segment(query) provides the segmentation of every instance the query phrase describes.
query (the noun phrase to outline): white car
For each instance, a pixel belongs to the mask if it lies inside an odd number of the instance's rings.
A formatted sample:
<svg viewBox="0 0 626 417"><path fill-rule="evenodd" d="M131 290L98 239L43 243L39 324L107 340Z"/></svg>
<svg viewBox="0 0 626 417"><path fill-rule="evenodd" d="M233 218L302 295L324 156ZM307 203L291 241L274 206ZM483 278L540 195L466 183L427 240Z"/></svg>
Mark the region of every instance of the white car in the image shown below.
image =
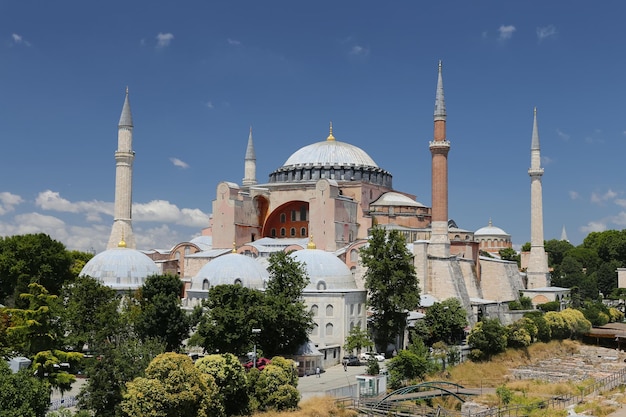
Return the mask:
<svg viewBox="0 0 626 417"><path fill-rule="evenodd" d="M381 362L385 360L385 358L382 354L374 352L363 352L359 357L360 360L365 362L371 359L375 359L376 361Z"/></svg>

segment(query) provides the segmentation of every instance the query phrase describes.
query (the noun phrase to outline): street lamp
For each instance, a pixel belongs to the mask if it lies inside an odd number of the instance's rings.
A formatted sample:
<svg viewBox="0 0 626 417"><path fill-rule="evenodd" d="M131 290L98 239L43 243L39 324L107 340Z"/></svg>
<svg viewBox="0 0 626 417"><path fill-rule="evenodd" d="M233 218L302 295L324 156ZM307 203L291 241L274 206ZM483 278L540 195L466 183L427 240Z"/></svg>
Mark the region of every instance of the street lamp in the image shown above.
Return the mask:
<svg viewBox="0 0 626 417"><path fill-rule="evenodd" d="M254 338L253 360L253 367L256 368L257 354L257 348L256 344L257 344L256 336L253 336ZM252 334L255 335L259 334L261 331L261 329L259 328L252 328Z"/></svg>

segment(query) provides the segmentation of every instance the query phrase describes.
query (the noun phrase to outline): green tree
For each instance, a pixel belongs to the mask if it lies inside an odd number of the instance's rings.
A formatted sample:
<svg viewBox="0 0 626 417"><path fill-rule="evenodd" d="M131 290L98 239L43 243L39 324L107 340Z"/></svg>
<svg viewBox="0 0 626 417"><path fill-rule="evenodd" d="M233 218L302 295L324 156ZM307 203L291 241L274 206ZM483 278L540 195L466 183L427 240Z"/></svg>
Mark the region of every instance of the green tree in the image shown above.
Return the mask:
<svg viewBox="0 0 626 417"><path fill-rule="evenodd" d="M424 320L430 331L430 336L428 342L431 345L439 341L443 341L447 344L454 344L461 340L464 334L464 329L468 324L467 313L457 298L450 298L438 303L434 303L427 311Z"/></svg>
<svg viewBox="0 0 626 417"><path fill-rule="evenodd" d="M73 346L75 350L82 350L84 346L88 346L91 351L98 351L99 347L108 342L110 337L121 327L121 315L118 309L120 305L120 299L114 290L96 280L89 277L80 277L63 288L63 303L64 307L62 316L67 344Z"/></svg>
<svg viewBox="0 0 626 417"><path fill-rule="evenodd" d="M297 375L294 362L283 358L273 357L271 363L264 368L259 374L255 382L254 389L255 404L257 404L260 411L272 410L283 411L297 408L300 398L300 394L297 388Z"/></svg>
<svg viewBox="0 0 626 417"><path fill-rule="evenodd" d="M362 263L367 269L365 273L365 286L369 293L368 304L373 309L372 322L374 333L374 341L379 351L385 352L389 343L394 343L403 332L406 325L407 311L415 310L419 306L420 300L420 291L417 277L411 255L407 248L404 236L398 230L393 230L388 233L382 228L374 227L371 231L369 242L360 252Z"/></svg>
<svg viewBox="0 0 626 417"><path fill-rule="evenodd" d="M527 318L523 318L516 321L507 326L507 346L514 348L526 348L532 343L537 332L536 326L532 320Z"/></svg>
<svg viewBox="0 0 626 417"><path fill-rule="evenodd" d="M531 320L537 329L536 340L546 343L550 341L552 338L550 327L544 317L543 313L536 311L524 313L524 318L527 318Z"/></svg>
<svg viewBox="0 0 626 417"><path fill-rule="evenodd" d="M50 396L51 390L48 382L32 376L29 370L22 370L17 373L13 373L6 362L0 359L0 417L44 417L50 405Z"/></svg>
<svg viewBox="0 0 626 417"><path fill-rule="evenodd" d="M563 318L569 330L569 338L575 339L581 336L590 331L592 326L590 322L585 317L581 311L576 309L571 308L567 308L559 313Z"/></svg>
<svg viewBox="0 0 626 417"><path fill-rule="evenodd" d="M254 343L252 329L261 327L261 317L263 313L265 300L263 292L238 285L219 285L210 288L207 298L203 305L205 311L201 318L196 332L189 343L201 346L208 352L232 353L238 356L244 355L251 350Z"/></svg>
<svg viewBox="0 0 626 417"><path fill-rule="evenodd" d="M74 250L70 251L67 251L72 260L72 263L70 269L73 277L77 278L85 265L88 261L92 259L94 255L93 253L85 252Z"/></svg>
<svg viewBox="0 0 626 417"><path fill-rule="evenodd" d="M78 398L80 409L92 411L97 417L118 417L121 412L120 406L127 383L138 377L145 376L145 370L156 356L164 352L164 345L154 340L143 341L133 337L129 333L124 334L125 330L121 330L118 334L111 338L111 342L102 346L97 358L93 358L86 368L87 384L81 391Z"/></svg>
<svg viewBox="0 0 626 417"><path fill-rule="evenodd" d="M498 353L503 352L507 346L507 329L502 325L498 319L487 319L476 324L472 329L468 337L468 343L472 348L472 359L480 360L487 359Z"/></svg>
<svg viewBox="0 0 626 417"><path fill-rule="evenodd" d="M397 389L404 385L404 381L416 380L417 379L421 380L426 374L428 370L428 358L422 355L420 355L410 350L401 350L394 358L390 359L387 368L389 372L389 384L391 389Z"/></svg>
<svg viewBox="0 0 626 417"><path fill-rule="evenodd" d="M349 334L346 338L346 341L344 345L344 349L348 352L352 352L356 349L357 355L360 354L363 348L370 348L374 346L366 329L361 329L360 324L358 324L350 330Z"/></svg>
<svg viewBox="0 0 626 417"><path fill-rule="evenodd" d="M246 373L244 368L239 361L237 357L229 353L219 355L208 355L196 361L195 365L201 372L212 376L215 382L222 400L226 416L246 415L249 411L249 400Z"/></svg>
<svg viewBox="0 0 626 417"><path fill-rule="evenodd" d="M568 325L563 317L559 312L553 311L549 311L545 313L544 317L549 327L552 338L558 340L562 340L568 338L570 333Z"/></svg>
<svg viewBox="0 0 626 417"><path fill-rule="evenodd" d="M285 252L275 252L270 255L268 270L270 276L265 293L265 299L263 311L261 317L261 332L258 336L259 344L266 355L271 357L280 354L294 354L299 347L308 341L308 335L313 327L312 313L307 309L302 297L302 293L309 281L304 265Z"/></svg>
<svg viewBox="0 0 626 417"><path fill-rule="evenodd" d="M512 248L504 248L499 250L499 255L502 260L513 261L517 263L519 268L521 260L520 255L517 251Z"/></svg>
<svg viewBox="0 0 626 417"><path fill-rule="evenodd" d="M43 286L52 294L58 295L63 284L73 278L71 270L72 258L66 250L65 246L61 243L52 239L46 234L41 233L4 237L0 237L0 294L0 303L9 306L25 307L26 303L20 303L19 294L28 293L28 284L37 283Z"/></svg>
<svg viewBox="0 0 626 417"><path fill-rule="evenodd" d="M148 277L143 286L139 289L137 297L140 305L140 310L135 323L135 328L139 336L143 339L155 338L164 342L167 351L179 351L182 341L188 337L191 324L189 318L181 308L180 298L184 283L176 276L167 273L166 275L156 275Z"/></svg>
<svg viewBox="0 0 626 417"><path fill-rule="evenodd" d="M136 378L127 384L127 391L121 404L124 415L131 417L198 417L221 416L225 415L219 396L219 392L213 377L198 370L188 356L171 352L162 354L154 358L146 370L145 377Z"/></svg>
<svg viewBox="0 0 626 417"><path fill-rule="evenodd" d="M544 248L548 256L548 262L549 266L553 266L561 264L566 253L574 248L572 244L567 241L561 240L553 239L544 242Z"/></svg>

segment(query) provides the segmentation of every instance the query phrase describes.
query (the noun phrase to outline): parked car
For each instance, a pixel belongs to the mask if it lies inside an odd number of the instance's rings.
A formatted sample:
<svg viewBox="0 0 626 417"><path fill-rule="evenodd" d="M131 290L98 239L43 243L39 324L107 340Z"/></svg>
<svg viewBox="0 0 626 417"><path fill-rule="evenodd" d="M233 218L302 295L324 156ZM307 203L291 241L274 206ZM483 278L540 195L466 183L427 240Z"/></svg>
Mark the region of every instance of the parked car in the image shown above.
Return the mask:
<svg viewBox="0 0 626 417"><path fill-rule="evenodd" d="M368 361L371 359L373 359L379 362L381 362L385 360L385 356L383 354L374 352L365 352L361 354L359 358L362 361Z"/></svg>
<svg viewBox="0 0 626 417"><path fill-rule="evenodd" d="M347 355L343 357L342 362L348 366L358 366L360 365L360 361L358 357L354 355Z"/></svg>

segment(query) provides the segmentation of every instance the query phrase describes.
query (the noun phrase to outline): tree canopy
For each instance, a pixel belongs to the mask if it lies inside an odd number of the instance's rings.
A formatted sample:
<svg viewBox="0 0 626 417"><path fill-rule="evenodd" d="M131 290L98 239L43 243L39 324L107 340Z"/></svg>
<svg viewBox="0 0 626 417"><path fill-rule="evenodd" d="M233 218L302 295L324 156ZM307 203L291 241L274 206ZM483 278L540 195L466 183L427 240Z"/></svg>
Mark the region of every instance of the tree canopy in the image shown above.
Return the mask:
<svg viewBox="0 0 626 417"><path fill-rule="evenodd" d="M368 244L362 248L360 254L363 265L367 268L365 274L365 286L369 293L368 305L373 309L372 324L374 331L374 340L379 351L386 352L388 344L396 342L396 338L401 335L406 324L407 312L416 309L420 302L420 291L418 281L411 254L407 248L404 236L398 230L393 230L388 233L380 227L376 227L371 230L371 234Z"/></svg>

